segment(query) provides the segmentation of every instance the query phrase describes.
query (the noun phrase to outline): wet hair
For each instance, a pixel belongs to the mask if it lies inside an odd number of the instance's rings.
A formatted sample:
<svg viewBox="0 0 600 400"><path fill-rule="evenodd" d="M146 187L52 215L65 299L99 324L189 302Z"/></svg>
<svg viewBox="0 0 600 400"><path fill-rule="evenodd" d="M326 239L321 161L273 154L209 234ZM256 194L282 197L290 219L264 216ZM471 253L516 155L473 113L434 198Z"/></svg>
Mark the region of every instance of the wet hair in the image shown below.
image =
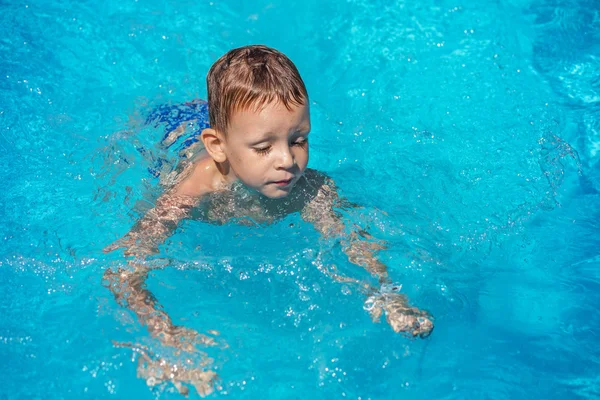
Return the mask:
<svg viewBox="0 0 600 400"><path fill-rule="evenodd" d="M294 106L307 105L308 97L305 85L297 69L291 60L281 52L263 45L250 45L231 50L217 60L210 69L207 77L208 103L210 126L219 131L225 133L231 118L234 112L250 110L258 111L267 104L276 101L282 103L289 111Z"/></svg>

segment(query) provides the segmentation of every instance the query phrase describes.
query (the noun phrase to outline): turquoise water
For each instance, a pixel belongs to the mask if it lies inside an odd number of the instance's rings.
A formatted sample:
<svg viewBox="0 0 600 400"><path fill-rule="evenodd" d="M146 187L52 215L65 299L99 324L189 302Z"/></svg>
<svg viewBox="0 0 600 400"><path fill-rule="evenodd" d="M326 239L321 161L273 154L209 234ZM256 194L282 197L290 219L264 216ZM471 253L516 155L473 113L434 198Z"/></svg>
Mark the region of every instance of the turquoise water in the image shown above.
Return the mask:
<svg viewBox="0 0 600 400"><path fill-rule="evenodd" d="M435 315L436 329L426 340L411 340L395 334L385 323L373 325L363 308L364 297L353 287L332 281L321 269L335 264L342 273L369 280L365 273L348 263L335 242L325 242L295 214L269 227L214 226L188 220L164 246L155 262L169 267L153 271L147 285L176 323L202 331L219 330L219 346L206 349L222 386L213 397L253 398L453 399L600 398L600 229L600 9L595 1L436 1L257 2L142 1L35 1L0 3L0 178L4 183L0 196L0 361L0 398L182 398L168 384L150 388L137 377L132 349L114 346L112 341L137 343L160 352L160 347L102 284L103 272L126 262L121 254L104 255L100 250L125 232L157 196L158 180L147 171L161 154L156 145L163 131L141 123L152 106L206 97L205 76L212 62L231 47L261 42L288 53L304 77L312 103L311 166L332 175L345 198L365 206L344 215L388 244L380 256L411 301Z"/></svg>

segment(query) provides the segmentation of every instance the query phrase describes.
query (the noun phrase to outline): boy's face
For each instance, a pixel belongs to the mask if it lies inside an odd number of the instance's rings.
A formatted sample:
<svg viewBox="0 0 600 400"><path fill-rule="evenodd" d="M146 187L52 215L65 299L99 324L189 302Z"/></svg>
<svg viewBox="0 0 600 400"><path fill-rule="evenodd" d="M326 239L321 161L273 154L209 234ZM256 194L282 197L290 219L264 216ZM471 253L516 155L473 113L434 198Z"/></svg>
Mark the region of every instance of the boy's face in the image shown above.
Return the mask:
<svg viewBox="0 0 600 400"><path fill-rule="evenodd" d="M309 105L293 106L291 111L279 102L274 102L267 105L259 111L246 110L234 112L229 124L226 136L223 141L223 149L233 173L247 186L270 198L281 198L287 196L306 168L309 156L308 149L308 135L310 127Z"/></svg>

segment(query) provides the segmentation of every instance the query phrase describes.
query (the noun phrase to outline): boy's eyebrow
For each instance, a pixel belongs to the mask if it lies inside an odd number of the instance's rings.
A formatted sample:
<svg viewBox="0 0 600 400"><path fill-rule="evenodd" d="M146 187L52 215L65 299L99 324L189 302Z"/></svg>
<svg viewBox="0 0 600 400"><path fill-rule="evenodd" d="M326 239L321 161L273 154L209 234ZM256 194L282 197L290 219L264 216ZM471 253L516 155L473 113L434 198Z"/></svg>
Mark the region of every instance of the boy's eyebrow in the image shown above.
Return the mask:
<svg viewBox="0 0 600 400"><path fill-rule="evenodd" d="M276 138L276 136L273 132L269 131L264 133L263 133L258 136L254 138L250 141L252 145L258 144L263 142L268 141L274 138Z"/></svg>
<svg viewBox="0 0 600 400"><path fill-rule="evenodd" d="M296 132L300 132L307 133L311 131L311 124L309 123L299 125L296 129Z"/></svg>
<svg viewBox="0 0 600 400"><path fill-rule="evenodd" d="M278 135L270 131L268 131L259 135L261 136L255 139L257 140L253 140L252 143L255 144L270 140L270 139L277 138ZM310 133L311 129L311 125L306 125L302 126L299 126L294 130L293 134L301 133L302 134L306 134Z"/></svg>

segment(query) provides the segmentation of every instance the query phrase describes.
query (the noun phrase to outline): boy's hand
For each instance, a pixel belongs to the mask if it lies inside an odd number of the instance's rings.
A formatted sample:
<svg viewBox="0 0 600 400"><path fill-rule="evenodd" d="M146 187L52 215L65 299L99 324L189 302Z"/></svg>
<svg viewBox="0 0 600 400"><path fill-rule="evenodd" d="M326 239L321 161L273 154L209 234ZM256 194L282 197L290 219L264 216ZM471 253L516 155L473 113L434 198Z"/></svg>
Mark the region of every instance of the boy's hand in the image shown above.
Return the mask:
<svg viewBox="0 0 600 400"><path fill-rule="evenodd" d="M189 395L189 385L193 386L201 397L209 396L214 390L215 382L218 378L216 373L211 370L205 370L201 368L187 367L184 365L171 364L163 359L152 359L146 355L142 355L138 360L137 374L139 378L145 379L148 386L154 386L166 381L172 383L180 393L186 397Z"/></svg>
<svg viewBox="0 0 600 400"><path fill-rule="evenodd" d="M151 387L167 382L171 382L175 386L179 393L188 398L189 393L189 389L188 385L193 386L201 397L208 396L214 391L218 377L216 373L209 368L212 361L210 358L205 358L195 365L190 359L178 364L172 363L154 354L146 347L128 343L112 342L117 347L126 347L130 348L138 355L137 376L145 380L147 385Z"/></svg>
<svg viewBox="0 0 600 400"><path fill-rule="evenodd" d="M370 313L371 317L374 322L378 322L385 311L387 321L392 328L397 333L406 333L414 337L418 336L424 338L430 335L434 327L431 316L425 311L409 305L405 296L399 293L378 293L370 297L366 300L364 308Z"/></svg>

